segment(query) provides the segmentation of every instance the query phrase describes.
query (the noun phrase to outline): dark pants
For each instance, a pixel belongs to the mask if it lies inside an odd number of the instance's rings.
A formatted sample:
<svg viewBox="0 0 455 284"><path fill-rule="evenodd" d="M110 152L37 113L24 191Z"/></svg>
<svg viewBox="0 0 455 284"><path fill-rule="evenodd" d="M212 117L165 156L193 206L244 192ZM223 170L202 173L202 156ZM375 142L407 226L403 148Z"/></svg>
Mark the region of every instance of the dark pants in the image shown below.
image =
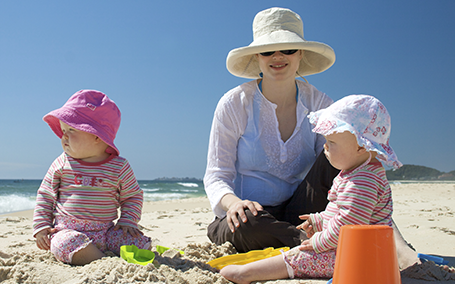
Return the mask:
<svg viewBox="0 0 455 284"><path fill-rule="evenodd" d="M248 220L245 224L239 219L240 226L232 233L227 224L226 217L220 219L217 217L208 227L208 237L214 243L220 245L228 241L232 243L238 252L244 252L272 247L277 248L286 246L293 247L300 244L304 233L294 227L304 222L297 217L303 214L319 212L323 211L328 203L327 196L329 190L335 177L339 171L331 166L322 152L311 169L294 194L289 200L278 206L263 206L264 210L259 212L256 217L248 210L246 210Z"/></svg>

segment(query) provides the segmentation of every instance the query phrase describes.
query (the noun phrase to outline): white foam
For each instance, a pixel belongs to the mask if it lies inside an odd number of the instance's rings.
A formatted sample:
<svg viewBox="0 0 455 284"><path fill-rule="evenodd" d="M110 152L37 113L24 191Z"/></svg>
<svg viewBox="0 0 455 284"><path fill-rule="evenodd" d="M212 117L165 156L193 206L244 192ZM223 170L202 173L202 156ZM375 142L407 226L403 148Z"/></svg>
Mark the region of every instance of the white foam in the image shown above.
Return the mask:
<svg viewBox="0 0 455 284"><path fill-rule="evenodd" d="M171 189L172 192L184 192L191 193L195 193L200 192L196 189Z"/></svg>
<svg viewBox="0 0 455 284"><path fill-rule="evenodd" d="M145 192L155 192L161 190L158 188L150 188L152 189L148 188L143 188L141 189Z"/></svg>
<svg viewBox="0 0 455 284"><path fill-rule="evenodd" d="M12 195L8 195L4 196L0 195L0 214L18 211L34 209L35 205L35 200L29 197L21 196L13 194Z"/></svg>
<svg viewBox="0 0 455 284"><path fill-rule="evenodd" d="M144 196L145 201L159 201L166 200L183 199L189 197L185 194L175 193L164 193L160 194L156 193L151 194L145 193Z"/></svg>
<svg viewBox="0 0 455 284"><path fill-rule="evenodd" d="M186 187L199 187L199 185L195 183L186 183L180 182L177 184L179 184Z"/></svg>

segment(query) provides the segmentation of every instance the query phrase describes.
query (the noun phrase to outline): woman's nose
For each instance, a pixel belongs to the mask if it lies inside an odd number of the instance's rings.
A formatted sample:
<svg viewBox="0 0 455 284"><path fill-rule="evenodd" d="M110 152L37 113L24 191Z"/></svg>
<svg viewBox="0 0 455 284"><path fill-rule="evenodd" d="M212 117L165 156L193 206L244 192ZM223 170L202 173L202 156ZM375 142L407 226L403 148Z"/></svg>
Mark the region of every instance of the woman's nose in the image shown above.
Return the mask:
<svg viewBox="0 0 455 284"><path fill-rule="evenodd" d="M281 54L281 52L277 50L276 52L275 50L275 53L271 55L274 57L280 57L284 56L282 52Z"/></svg>

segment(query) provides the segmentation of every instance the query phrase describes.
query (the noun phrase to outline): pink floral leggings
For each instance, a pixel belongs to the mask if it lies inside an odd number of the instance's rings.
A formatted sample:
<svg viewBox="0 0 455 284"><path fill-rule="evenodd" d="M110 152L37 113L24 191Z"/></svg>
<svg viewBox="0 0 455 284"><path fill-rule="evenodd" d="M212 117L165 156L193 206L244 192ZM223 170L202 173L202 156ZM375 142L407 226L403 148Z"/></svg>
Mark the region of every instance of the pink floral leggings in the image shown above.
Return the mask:
<svg viewBox="0 0 455 284"><path fill-rule="evenodd" d="M58 231L51 235L51 251L58 260L67 263L71 263L73 255L80 250L92 243L102 252L111 251L119 255L121 245L135 245L141 249L149 249L151 242L151 238L144 235L138 237L134 237L128 233L124 235L122 230L113 231L114 222L102 222L90 220L85 220L59 216L56 216L54 228Z"/></svg>
<svg viewBox="0 0 455 284"><path fill-rule="evenodd" d="M290 250L283 253L283 258L286 264L288 274L290 278L331 278L333 275L336 256L336 250L332 250L320 253L316 253L315 251L300 251L298 246Z"/></svg>

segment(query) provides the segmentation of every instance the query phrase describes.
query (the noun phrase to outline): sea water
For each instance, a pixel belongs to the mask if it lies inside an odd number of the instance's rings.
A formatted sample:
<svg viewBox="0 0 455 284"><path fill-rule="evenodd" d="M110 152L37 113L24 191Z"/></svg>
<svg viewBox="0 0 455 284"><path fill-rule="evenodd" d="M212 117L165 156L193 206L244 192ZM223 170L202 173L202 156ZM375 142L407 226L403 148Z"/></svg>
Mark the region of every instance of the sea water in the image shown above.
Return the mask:
<svg viewBox="0 0 455 284"><path fill-rule="evenodd" d="M41 180L0 180L0 214L3 214L18 211L34 209L35 205L37 191L41 183ZM196 197L205 196L205 191L202 181L197 181L185 182L180 181L144 180L137 181L144 192L144 201L157 201L177 199L182 199Z"/></svg>

